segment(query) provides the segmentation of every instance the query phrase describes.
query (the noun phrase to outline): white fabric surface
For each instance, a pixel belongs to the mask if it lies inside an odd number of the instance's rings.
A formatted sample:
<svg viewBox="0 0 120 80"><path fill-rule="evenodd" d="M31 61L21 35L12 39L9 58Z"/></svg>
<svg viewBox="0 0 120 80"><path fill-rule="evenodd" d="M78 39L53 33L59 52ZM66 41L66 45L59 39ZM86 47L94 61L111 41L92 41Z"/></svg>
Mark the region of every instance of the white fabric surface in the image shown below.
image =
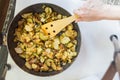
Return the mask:
<svg viewBox="0 0 120 80"><path fill-rule="evenodd" d="M100 80L97 76L93 75L90 76L82 79L79 80Z"/></svg>

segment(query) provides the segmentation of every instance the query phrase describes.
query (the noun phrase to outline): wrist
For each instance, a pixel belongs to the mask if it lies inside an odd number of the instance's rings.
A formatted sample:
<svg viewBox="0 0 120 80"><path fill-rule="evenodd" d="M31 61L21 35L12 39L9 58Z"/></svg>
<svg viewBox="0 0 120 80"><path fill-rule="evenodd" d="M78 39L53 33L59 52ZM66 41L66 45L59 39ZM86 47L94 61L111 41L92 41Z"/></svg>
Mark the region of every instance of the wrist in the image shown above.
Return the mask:
<svg viewBox="0 0 120 80"><path fill-rule="evenodd" d="M103 19L114 20L119 20L120 18L120 6L112 5L105 5L103 8L103 14L102 15Z"/></svg>
<svg viewBox="0 0 120 80"><path fill-rule="evenodd" d="M104 5L102 10L101 17L102 15L102 19L109 19L111 14L110 5Z"/></svg>

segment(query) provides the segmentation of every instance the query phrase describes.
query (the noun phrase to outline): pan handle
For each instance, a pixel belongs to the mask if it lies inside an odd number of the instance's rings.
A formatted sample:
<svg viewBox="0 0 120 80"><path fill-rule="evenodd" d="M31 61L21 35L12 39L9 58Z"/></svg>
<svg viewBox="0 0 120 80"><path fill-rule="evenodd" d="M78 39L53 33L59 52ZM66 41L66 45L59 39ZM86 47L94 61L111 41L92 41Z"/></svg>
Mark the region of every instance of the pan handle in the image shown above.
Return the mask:
<svg viewBox="0 0 120 80"><path fill-rule="evenodd" d="M118 40L118 37L115 35L111 35L110 38L111 41L113 42L115 51L114 54L114 62L113 60L109 67L102 79L103 80L113 80L114 77L117 71L116 66L116 61L115 63L116 56L117 54L120 50L117 40Z"/></svg>
<svg viewBox="0 0 120 80"><path fill-rule="evenodd" d="M112 43L113 41L115 51L114 54L114 58L116 69L116 70L119 74L119 80L120 78L120 46L118 41L118 37L116 35L112 35L111 38Z"/></svg>
<svg viewBox="0 0 120 80"><path fill-rule="evenodd" d="M103 80L113 80L114 77L116 72L115 64L114 60L113 63L112 61L108 69L102 79Z"/></svg>
<svg viewBox="0 0 120 80"><path fill-rule="evenodd" d="M0 34L0 80L5 78L6 73L8 69L6 66L7 62L8 53L7 46L2 43L4 43L3 39L3 35L5 34L1 33Z"/></svg>
<svg viewBox="0 0 120 80"><path fill-rule="evenodd" d="M2 45L0 51L0 78L4 78L6 74L7 70L5 66L6 66L7 62L8 53L7 48L5 45Z"/></svg>

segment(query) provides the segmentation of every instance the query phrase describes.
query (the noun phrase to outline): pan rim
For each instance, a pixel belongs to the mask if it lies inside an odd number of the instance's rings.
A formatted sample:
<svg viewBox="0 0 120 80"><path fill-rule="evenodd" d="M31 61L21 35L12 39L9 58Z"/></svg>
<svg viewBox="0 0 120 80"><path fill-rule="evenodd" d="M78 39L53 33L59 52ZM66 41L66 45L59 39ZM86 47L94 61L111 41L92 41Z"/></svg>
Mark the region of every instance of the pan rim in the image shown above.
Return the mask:
<svg viewBox="0 0 120 80"><path fill-rule="evenodd" d="M72 62L73 63L69 63L71 64L65 69L58 71L56 72L58 73L47 75L40 75L31 73L26 71L19 66L13 58L12 54L10 53L8 40L9 38L8 39L9 36L10 28L13 22L21 12L33 6L38 5L45 5L43 4L48 5L50 5L57 6L57 7L62 9L70 15L71 15L68 11L61 7L57 5L49 3L38 3L36 4L35 4L28 6L17 13L16 15L12 20L8 28L7 33L7 45L8 43L7 47L8 51L10 54L13 60L18 67L24 71L30 74L43 77L52 76L60 73L64 71L70 67L74 62L75 60L76 62L75 58L76 59L80 52L81 42L81 37L80 28L78 32L79 32L79 36L78 36L80 40L79 41L79 45L78 43L79 47L78 45L79 50L77 51L77 55ZM77 23L75 23L77 26L79 29L79 25L78 27ZM77 39L77 41L78 41L78 40Z"/></svg>

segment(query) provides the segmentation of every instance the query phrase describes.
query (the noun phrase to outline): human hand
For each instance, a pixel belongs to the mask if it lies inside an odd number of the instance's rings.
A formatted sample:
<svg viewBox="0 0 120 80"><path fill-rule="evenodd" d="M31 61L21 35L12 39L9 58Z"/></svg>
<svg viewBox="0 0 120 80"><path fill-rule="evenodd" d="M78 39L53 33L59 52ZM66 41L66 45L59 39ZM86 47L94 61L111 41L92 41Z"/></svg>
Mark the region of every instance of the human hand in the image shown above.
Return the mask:
<svg viewBox="0 0 120 80"><path fill-rule="evenodd" d="M92 21L101 20L105 17L103 16L105 11L106 11L105 8L105 4L103 4L101 0L89 0L84 3L86 4L83 4L83 6L76 10L74 10L74 13L78 16L78 20L77 18L76 22L83 21Z"/></svg>

